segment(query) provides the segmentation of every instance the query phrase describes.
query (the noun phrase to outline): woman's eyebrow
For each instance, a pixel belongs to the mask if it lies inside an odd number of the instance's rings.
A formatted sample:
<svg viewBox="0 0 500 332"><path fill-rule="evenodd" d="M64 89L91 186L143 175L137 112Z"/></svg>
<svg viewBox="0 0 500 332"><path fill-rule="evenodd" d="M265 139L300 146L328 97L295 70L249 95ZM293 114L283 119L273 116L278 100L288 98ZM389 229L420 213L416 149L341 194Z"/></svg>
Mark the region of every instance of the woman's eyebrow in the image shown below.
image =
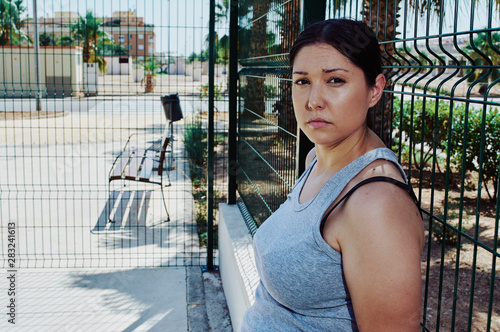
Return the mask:
<svg viewBox="0 0 500 332"><path fill-rule="evenodd" d="M323 69L322 72L325 73L329 73L337 71L341 71L350 72L346 69L342 68L334 68L330 69ZM291 74L306 75L308 75L308 72L304 71L295 71Z"/></svg>
<svg viewBox="0 0 500 332"><path fill-rule="evenodd" d="M329 73L337 71L343 71L348 72L348 70L343 68L334 68L330 69L323 69L322 71L325 73Z"/></svg>

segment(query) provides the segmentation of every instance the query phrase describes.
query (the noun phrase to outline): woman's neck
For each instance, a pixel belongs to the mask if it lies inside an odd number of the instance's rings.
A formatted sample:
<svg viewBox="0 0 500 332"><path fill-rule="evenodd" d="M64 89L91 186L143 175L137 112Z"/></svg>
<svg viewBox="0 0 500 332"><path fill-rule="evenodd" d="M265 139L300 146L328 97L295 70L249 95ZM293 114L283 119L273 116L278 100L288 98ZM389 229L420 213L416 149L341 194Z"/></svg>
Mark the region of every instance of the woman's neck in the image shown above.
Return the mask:
<svg viewBox="0 0 500 332"><path fill-rule="evenodd" d="M377 148L384 147L383 142L370 129L366 128L366 130L356 137L350 137L347 139L334 146L326 146L316 145L316 157L317 155L316 175L320 176L324 174L325 176L329 177L353 161L367 152Z"/></svg>

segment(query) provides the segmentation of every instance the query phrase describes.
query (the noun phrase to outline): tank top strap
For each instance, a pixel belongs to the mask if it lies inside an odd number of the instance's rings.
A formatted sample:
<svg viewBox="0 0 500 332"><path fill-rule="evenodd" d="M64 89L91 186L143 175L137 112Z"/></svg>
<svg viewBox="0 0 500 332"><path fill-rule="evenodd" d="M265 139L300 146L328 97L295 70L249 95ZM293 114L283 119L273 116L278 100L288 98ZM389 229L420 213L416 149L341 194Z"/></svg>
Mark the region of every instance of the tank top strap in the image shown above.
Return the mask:
<svg viewBox="0 0 500 332"><path fill-rule="evenodd" d="M350 181L371 163L377 160L382 159L393 162L399 169L406 183L407 181L406 175L399 164L396 156L393 151L387 148L379 148L372 150L359 157L343 168L330 178L320 191L315 202L317 208L324 211L336 200L338 196Z"/></svg>
<svg viewBox="0 0 500 332"><path fill-rule="evenodd" d="M368 178L364 180L357 184L352 188L334 205L330 208L328 210L324 215L321 220L320 229L321 233L323 233L324 224L329 216L337 207L351 196L351 194L364 185L374 182L387 182L395 185L401 188L407 192L415 203L418 208L419 206L418 200L413 190L413 189L409 183L404 183L393 178L388 177L384 176L376 176L374 177ZM419 208L419 210L422 218L422 213Z"/></svg>
<svg viewBox="0 0 500 332"><path fill-rule="evenodd" d="M300 186L301 187L305 181L305 180L313 167L317 160L317 159L316 155L307 167L300 176L292 187L292 191L298 186Z"/></svg>

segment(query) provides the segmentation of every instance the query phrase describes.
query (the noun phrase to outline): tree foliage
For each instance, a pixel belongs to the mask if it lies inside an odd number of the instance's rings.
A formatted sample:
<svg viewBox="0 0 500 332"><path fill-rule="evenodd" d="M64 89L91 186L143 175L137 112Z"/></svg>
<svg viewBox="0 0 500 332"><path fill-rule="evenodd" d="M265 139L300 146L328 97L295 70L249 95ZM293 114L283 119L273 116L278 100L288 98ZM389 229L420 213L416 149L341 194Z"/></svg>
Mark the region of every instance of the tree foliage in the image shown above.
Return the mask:
<svg viewBox="0 0 500 332"><path fill-rule="evenodd" d="M104 72L105 70L106 63L102 57L104 44L112 44L113 40L111 36L104 31L102 24L103 20L95 17L92 11L87 11L85 17L79 16L77 22L69 25L73 37L78 45L83 47L83 62L98 62L100 72Z"/></svg>
<svg viewBox="0 0 500 332"><path fill-rule="evenodd" d="M23 0L0 0L0 45L6 46L11 45L19 46L20 45L29 45L32 43L32 39L25 32L21 27L25 21L21 17L26 10L26 9L22 4Z"/></svg>
<svg viewBox="0 0 500 332"><path fill-rule="evenodd" d="M500 33L485 33L479 33L472 41L472 43L468 43L465 49L473 61L472 65L477 66L483 66L482 68L472 69L472 74L469 78L469 82L474 82L479 81L487 84L480 86L480 93L484 94L488 82L500 78Z"/></svg>
<svg viewBox="0 0 500 332"><path fill-rule="evenodd" d="M53 35L46 32L44 32L39 34L39 40L40 46L54 46L56 45L56 41L54 39Z"/></svg>

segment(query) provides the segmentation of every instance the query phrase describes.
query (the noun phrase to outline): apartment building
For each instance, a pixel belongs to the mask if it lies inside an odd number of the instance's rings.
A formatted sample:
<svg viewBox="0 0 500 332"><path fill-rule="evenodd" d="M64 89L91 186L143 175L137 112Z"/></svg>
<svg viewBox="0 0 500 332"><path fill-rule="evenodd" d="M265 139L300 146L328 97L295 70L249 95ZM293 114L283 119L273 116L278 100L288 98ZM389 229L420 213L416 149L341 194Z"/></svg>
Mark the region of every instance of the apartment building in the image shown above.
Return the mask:
<svg viewBox="0 0 500 332"><path fill-rule="evenodd" d="M118 11L114 12L112 18L104 18L104 31L113 36L115 43L122 45L129 51L131 56L143 60L148 56L153 56L156 52L156 39L153 25L144 23L144 19L141 17L137 17L136 10L131 10L127 11Z"/></svg>
<svg viewBox="0 0 500 332"><path fill-rule="evenodd" d="M144 19L137 16L136 10L130 10L128 11L120 11L114 12L111 18L107 17L101 18L103 21L103 30L112 36L116 44L123 45L129 52L132 57L143 61L146 57L155 55L156 51L156 38L153 24L144 24ZM74 23L79 18L79 14L75 12L55 12L54 17L38 18L38 27L39 33L46 33L51 35L56 38L61 36L70 34L69 24ZM26 30L31 37L33 37L34 27L31 21L26 24Z"/></svg>

